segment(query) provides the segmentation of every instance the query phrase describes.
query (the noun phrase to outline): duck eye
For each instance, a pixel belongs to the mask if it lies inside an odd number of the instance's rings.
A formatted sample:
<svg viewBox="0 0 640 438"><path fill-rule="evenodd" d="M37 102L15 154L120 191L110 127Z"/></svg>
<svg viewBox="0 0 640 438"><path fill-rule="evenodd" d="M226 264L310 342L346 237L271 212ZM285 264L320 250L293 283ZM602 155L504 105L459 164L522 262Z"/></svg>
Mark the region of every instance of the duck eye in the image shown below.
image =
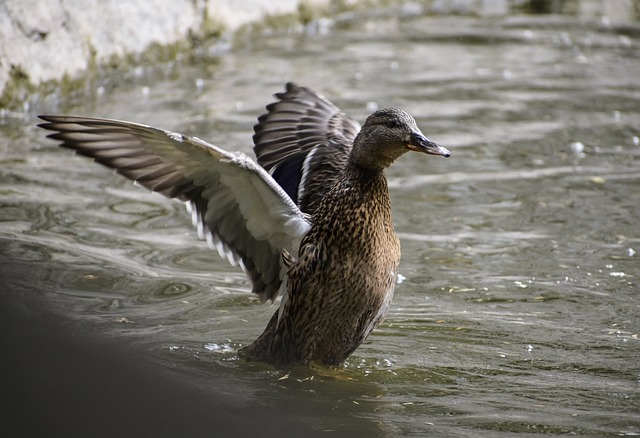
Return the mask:
<svg viewBox="0 0 640 438"><path fill-rule="evenodd" d="M397 120L390 120L386 121L386 126L391 129L394 129L399 127L399 124Z"/></svg>

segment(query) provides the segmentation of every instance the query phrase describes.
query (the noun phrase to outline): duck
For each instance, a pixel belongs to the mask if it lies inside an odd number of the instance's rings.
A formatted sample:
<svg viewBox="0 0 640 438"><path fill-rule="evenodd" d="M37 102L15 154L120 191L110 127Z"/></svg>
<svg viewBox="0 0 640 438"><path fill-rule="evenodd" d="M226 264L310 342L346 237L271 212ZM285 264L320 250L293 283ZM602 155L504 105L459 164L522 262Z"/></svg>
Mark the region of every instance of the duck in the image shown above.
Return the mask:
<svg viewBox="0 0 640 438"><path fill-rule="evenodd" d="M380 109L368 116L362 126L322 95L290 81L258 119L253 136L255 160L243 153L228 151L195 137L142 124L111 119L61 115L40 115L42 128L53 132L47 136L79 155L90 158L158 194L185 203L200 237L232 264L240 267L247 274L254 294L263 302L281 300L264 330L255 341L239 349L239 355L249 361L265 362L280 367L317 363L337 367L356 350L387 314L394 292L400 259L400 243L394 229L385 169L407 152L449 157L451 152L424 136L411 115L396 107Z"/></svg>

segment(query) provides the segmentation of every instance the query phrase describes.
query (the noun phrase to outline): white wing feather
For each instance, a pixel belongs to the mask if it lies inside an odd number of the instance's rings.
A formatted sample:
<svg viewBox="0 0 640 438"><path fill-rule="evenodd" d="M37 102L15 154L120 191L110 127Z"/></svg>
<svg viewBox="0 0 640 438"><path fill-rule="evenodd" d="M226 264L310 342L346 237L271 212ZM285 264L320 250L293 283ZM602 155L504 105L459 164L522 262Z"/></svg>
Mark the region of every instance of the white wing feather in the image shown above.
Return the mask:
<svg viewBox="0 0 640 438"><path fill-rule="evenodd" d="M199 235L233 264L242 266L253 283L253 289L263 300L275 298L281 286L283 274L282 250L296 255L301 239L310 229L310 222L273 178L261 167L244 154L227 152L200 139L135 123L106 119L64 116L40 116L47 122L41 127L57 132L49 136L61 142L61 146L75 150L78 154L90 157L149 189L186 203Z"/></svg>

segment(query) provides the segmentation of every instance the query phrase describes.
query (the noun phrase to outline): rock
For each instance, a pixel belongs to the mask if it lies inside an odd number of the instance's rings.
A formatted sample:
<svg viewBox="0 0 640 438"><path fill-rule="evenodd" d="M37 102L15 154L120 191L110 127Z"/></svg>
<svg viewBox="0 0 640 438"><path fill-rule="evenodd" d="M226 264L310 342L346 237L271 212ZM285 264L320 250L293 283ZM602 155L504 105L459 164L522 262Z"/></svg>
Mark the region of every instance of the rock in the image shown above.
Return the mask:
<svg viewBox="0 0 640 438"><path fill-rule="evenodd" d="M242 25L258 20L267 15L296 12L299 0L134 0L127 1L115 0L5 0L0 3L0 106L6 105L8 89L19 78L33 86L49 81L78 77L94 63L100 65L115 57L140 53L152 44L167 45L187 39L191 35L201 35L212 22L219 24L224 32L232 32ZM314 3L328 3L328 0L314 0Z"/></svg>

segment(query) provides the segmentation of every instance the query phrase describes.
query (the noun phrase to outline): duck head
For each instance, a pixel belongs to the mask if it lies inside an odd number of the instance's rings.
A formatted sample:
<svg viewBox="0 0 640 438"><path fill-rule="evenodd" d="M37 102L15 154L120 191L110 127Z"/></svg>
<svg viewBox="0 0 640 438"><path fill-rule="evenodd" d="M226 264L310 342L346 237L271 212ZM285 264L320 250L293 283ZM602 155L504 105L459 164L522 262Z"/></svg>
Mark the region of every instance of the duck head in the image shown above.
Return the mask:
<svg viewBox="0 0 640 438"><path fill-rule="evenodd" d="M363 168L374 170L381 170L387 167L403 154L409 151L414 151L434 155L449 157L450 153L447 149L431 141L421 132L412 116L399 108L388 108L377 111L368 117L354 141L351 157L352 163Z"/></svg>

